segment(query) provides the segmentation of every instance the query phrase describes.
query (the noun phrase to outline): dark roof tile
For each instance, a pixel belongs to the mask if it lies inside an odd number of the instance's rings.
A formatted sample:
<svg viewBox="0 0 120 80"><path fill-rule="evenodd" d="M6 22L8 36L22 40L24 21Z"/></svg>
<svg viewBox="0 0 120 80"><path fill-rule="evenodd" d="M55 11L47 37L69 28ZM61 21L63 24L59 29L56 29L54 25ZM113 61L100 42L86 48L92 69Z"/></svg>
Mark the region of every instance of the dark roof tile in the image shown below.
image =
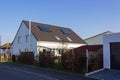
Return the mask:
<svg viewBox="0 0 120 80"><path fill-rule="evenodd" d="M71 43L78 43L85 44L85 41L82 39L74 32L69 28L62 27L46 24L34 22L31 22L31 31L32 33L38 41L49 41L60 42L60 40L58 40L53 36L57 36L64 42L71 42L66 38L68 37L72 40ZM48 27L50 31L46 32L48 31L41 31L39 28L39 26L43 26ZM70 34L64 34L62 31L61 33L61 29L64 29L70 32ZM23 21L28 28L29 28L29 21Z"/></svg>

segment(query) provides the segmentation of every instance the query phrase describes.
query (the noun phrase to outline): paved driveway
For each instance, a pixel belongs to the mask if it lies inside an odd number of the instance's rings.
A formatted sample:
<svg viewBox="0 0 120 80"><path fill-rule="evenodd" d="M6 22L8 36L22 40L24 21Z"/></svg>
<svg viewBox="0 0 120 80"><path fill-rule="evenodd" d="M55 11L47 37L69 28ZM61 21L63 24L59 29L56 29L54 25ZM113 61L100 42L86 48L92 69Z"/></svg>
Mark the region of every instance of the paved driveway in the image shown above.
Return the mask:
<svg viewBox="0 0 120 80"><path fill-rule="evenodd" d="M107 69L90 75L88 76L90 77L103 80L120 80L120 70Z"/></svg>

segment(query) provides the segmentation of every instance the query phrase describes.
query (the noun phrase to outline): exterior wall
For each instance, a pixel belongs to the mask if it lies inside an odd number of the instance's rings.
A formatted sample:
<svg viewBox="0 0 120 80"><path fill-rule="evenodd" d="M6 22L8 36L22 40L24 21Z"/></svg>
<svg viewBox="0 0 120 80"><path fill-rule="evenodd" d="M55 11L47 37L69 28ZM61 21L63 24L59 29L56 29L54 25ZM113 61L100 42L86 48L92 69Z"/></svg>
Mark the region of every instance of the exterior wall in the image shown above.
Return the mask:
<svg viewBox="0 0 120 80"><path fill-rule="evenodd" d="M103 44L103 35L98 35L100 36L92 37L94 38L85 39L85 42L89 45L99 45Z"/></svg>
<svg viewBox="0 0 120 80"><path fill-rule="evenodd" d="M84 45L86 44L73 43L66 43L54 42L42 41L38 41L37 44L37 46L40 46L44 47L57 49L62 48L67 48L67 49L79 47L83 45Z"/></svg>
<svg viewBox="0 0 120 80"><path fill-rule="evenodd" d="M29 41L30 40L26 41L26 35L29 35L29 30L24 23L22 23L16 35L12 45L11 52L14 54L18 55L20 51L28 51L29 50ZM30 46L31 49L30 50L34 52L36 56L37 54L37 48L36 44L37 46L37 42L34 36L31 34L30 43L31 43ZM18 37L21 36L20 42L18 44ZM29 40L29 37L28 38Z"/></svg>
<svg viewBox="0 0 120 80"><path fill-rule="evenodd" d="M112 34L104 35L103 40L104 45L103 46L103 56L104 68L106 68L110 69L111 68L110 65L110 59L111 61L110 56L110 42L120 42L120 33L115 33L117 34Z"/></svg>
<svg viewBox="0 0 120 80"><path fill-rule="evenodd" d="M86 44L72 43L66 43L54 42L40 41L38 41L37 44L38 48L37 49L38 52L44 50L42 48L46 47L45 48L58 49L63 49L63 48L67 49L71 49L82 46L82 45L86 45ZM56 53L56 55L57 55L57 54Z"/></svg>

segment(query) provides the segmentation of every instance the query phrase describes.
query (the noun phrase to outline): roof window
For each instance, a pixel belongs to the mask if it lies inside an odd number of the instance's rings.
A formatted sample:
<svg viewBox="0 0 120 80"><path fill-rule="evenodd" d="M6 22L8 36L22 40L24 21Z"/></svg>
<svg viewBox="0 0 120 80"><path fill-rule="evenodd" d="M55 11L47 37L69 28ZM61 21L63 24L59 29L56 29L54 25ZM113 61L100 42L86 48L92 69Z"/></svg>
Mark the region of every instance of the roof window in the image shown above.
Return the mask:
<svg viewBox="0 0 120 80"><path fill-rule="evenodd" d="M53 36L59 41L61 41L61 38L57 36Z"/></svg>
<svg viewBox="0 0 120 80"><path fill-rule="evenodd" d="M65 29L61 29L61 31L65 34L70 34L69 30Z"/></svg>
<svg viewBox="0 0 120 80"><path fill-rule="evenodd" d="M50 32L50 29L48 27L44 26L39 26L40 30L43 31Z"/></svg>
<svg viewBox="0 0 120 80"><path fill-rule="evenodd" d="M73 40L71 38L67 37L66 38L67 40L71 42L73 42Z"/></svg>

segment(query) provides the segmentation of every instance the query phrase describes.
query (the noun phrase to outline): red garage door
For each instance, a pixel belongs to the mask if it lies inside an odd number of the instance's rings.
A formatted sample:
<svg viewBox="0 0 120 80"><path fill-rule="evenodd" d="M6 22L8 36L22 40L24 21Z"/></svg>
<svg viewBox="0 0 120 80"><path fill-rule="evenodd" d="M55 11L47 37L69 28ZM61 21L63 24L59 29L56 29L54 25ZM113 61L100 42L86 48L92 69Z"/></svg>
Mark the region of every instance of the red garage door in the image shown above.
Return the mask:
<svg viewBox="0 0 120 80"><path fill-rule="evenodd" d="M111 68L114 69L119 69L120 71L120 42L112 42L114 43L110 43L110 50L111 64Z"/></svg>

